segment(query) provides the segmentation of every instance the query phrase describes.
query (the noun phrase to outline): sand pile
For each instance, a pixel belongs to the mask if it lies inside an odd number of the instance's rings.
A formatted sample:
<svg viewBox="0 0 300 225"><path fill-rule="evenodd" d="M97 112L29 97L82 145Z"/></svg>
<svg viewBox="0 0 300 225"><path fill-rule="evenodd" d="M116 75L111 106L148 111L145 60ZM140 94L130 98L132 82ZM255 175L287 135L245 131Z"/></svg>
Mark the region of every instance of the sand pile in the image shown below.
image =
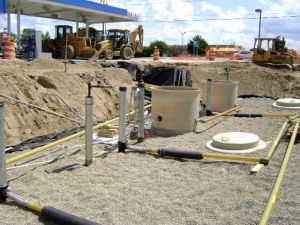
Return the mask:
<svg viewBox="0 0 300 225"><path fill-rule="evenodd" d="M43 59L26 62L19 60L0 60L0 81L1 89L0 94L6 95L30 103L40 106L78 121L83 124L83 121L70 110L63 101L64 100L80 115L84 117L85 97L87 94L87 85L85 79L85 73L90 72L95 73L95 80L100 81L104 85L115 85L116 89L93 89L93 94L95 102L94 115L94 120L104 120L118 115L118 86L121 85L127 86L133 83L131 77L126 70L122 69L110 68L103 69L99 63L87 61L81 62L74 64L67 64L67 73L63 63L53 59ZM13 145L32 137L61 131L67 128L78 126L78 124L67 119L61 118L21 104L17 104L14 100L9 100L1 96L0 101L5 101L5 106L6 114L5 122L7 134L7 145Z"/></svg>
<svg viewBox="0 0 300 225"><path fill-rule="evenodd" d="M239 82L239 95L245 94L249 94L266 95L276 97L287 97L296 96L300 97L300 71L295 71L281 70L263 67L264 66L259 66L249 62L232 62L222 62L206 64L187 66L188 69L191 73L194 87L201 87L201 81L204 80L211 79L216 80L225 79L225 76L221 75L218 75L219 72L223 72L223 68L230 67L232 70L229 77L230 80L237 81Z"/></svg>

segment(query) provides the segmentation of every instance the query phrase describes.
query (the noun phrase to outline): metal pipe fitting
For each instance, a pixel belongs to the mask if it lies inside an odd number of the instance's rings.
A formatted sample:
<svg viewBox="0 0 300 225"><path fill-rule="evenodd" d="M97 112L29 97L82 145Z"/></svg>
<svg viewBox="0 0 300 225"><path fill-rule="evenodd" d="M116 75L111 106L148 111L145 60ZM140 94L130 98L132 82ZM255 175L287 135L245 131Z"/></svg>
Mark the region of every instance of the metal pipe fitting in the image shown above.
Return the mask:
<svg viewBox="0 0 300 225"><path fill-rule="evenodd" d="M93 97L89 96L88 95L85 99L85 107L86 105L85 114L86 118L85 119L85 127L86 131L85 136L85 165L88 166L92 164L93 160Z"/></svg>

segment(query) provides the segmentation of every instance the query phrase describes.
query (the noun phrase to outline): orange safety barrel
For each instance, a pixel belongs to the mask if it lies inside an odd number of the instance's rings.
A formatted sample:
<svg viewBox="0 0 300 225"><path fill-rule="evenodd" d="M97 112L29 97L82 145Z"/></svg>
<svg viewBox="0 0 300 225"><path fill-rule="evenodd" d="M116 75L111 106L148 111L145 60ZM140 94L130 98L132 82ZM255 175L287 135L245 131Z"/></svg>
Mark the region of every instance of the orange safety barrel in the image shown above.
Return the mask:
<svg viewBox="0 0 300 225"><path fill-rule="evenodd" d="M206 50L206 58L209 60L215 60L216 53L209 50Z"/></svg>
<svg viewBox="0 0 300 225"><path fill-rule="evenodd" d="M6 59L15 59L16 57L15 43L14 42L6 41L4 46L3 47L3 58Z"/></svg>
<svg viewBox="0 0 300 225"><path fill-rule="evenodd" d="M153 59L154 61L158 61L159 60L160 52L158 48L154 48L154 53L153 54L154 58Z"/></svg>

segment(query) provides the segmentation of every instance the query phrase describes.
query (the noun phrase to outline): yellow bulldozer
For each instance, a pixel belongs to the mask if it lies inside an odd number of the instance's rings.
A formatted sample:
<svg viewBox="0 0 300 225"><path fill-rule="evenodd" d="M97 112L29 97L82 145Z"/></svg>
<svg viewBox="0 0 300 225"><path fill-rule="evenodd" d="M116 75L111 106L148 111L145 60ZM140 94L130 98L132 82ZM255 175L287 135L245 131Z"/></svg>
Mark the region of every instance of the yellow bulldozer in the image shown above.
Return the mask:
<svg viewBox="0 0 300 225"><path fill-rule="evenodd" d="M59 26L55 26L55 39L48 40L46 44L50 52L51 51L52 52L52 56L55 58L66 58L70 59L78 57L83 58L98 58L98 53L93 47L90 39L86 39L85 37L78 37L73 33L72 26L66 25L57 25Z"/></svg>
<svg viewBox="0 0 300 225"><path fill-rule="evenodd" d="M255 38L254 44L252 61L255 63L260 64L285 64L292 65L293 63L293 58L298 53L288 50L285 46L285 42L284 38L277 37L275 38Z"/></svg>

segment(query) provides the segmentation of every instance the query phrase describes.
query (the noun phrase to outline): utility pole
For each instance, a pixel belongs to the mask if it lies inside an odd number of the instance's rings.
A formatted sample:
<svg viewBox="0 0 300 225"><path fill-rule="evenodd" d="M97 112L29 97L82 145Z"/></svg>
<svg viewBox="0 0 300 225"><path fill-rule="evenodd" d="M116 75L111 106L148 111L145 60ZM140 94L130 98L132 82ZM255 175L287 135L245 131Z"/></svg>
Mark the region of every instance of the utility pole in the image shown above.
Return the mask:
<svg viewBox="0 0 300 225"><path fill-rule="evenodd" d="M259 29L258 38L260 38L261 32L261 19L262 9L256 9L255 12L258 13L259 13ZM261 46L261 42L262 41L258 40L258 48L262 47Z"/></svg>
<svg viewBox="0 0 300 225"><path fill-rule="evenodd" d="M187 33L185 32L180 32L180 33L182 36L182 47L183 45L183 41L184 35Z"/></svg>

